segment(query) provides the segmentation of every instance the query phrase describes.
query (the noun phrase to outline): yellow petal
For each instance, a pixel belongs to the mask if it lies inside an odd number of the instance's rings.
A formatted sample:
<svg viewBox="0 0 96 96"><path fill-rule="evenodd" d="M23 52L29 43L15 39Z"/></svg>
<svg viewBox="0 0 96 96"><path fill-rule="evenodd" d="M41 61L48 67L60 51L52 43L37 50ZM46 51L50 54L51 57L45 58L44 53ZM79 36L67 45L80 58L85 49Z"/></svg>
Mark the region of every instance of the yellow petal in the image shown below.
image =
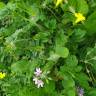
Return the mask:
<svg viewBox="0 0 96 96"><path fill-rule="evenodd" d="M56 7L61 4L63 0L57 0L56 5Z"/></svg>
<svg viewBox="0 0 96 96"><path fill-rule="evenodd" d="M0 72L0 79L2 79L7 75L5 73Z"/></svg>
<svg viewBox="0 0 96 96"><path fill-rule="evenodd" d="M74 14L76 18L75 24L76 23L78 23L85 20L86 19L83 15L82 13L76 13Z"/></svg>

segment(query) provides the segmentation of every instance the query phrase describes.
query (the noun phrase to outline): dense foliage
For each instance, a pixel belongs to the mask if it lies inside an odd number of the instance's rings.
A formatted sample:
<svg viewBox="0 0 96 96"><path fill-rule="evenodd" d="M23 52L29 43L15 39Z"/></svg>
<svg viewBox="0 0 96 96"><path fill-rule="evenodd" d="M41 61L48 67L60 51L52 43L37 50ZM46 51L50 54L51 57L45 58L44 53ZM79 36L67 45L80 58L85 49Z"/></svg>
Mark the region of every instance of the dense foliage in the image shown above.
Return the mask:
<svg viewBox="0 0 96 96"><path fill-rule="evenodd" d="M96 39L96 0L0 0L0 96L96 96Z"/></svg>

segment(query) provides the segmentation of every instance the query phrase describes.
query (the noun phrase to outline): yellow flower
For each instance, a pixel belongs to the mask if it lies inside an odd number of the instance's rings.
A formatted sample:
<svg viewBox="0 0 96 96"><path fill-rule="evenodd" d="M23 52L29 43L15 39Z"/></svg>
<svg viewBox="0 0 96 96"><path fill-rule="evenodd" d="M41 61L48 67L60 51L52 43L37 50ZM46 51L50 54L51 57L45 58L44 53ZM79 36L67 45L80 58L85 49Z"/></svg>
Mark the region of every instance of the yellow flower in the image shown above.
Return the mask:
<svg viewBox="0 0 96 96"><path fill-rule="evenodd" d="M56 7L60 5L61 3L62 5L63 0L57 0L56 5Z"/></svg>
<svg viewBox="0 0 96 96"><path fill-rule="evenodd" d="M74 14L76 18L75 24L76 23L78 23L85 20L87 18L84 17L82 13L74 13Z"/></svg>
<svg viewBox="0 0 96 96"><path fill-rule="evenodd" d="M0 79L2 79L7 75L5 73L0 72Z"/></svg>

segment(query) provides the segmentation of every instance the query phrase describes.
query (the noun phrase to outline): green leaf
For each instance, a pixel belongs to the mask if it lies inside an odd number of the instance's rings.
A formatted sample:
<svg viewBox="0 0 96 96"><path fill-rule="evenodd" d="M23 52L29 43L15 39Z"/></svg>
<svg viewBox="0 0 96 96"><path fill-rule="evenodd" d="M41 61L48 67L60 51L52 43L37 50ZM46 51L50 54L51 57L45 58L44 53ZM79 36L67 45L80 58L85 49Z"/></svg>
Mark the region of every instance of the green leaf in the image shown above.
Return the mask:
<svg viewBox="0 0 96 96"><path fill-rule="evenodd" d="M14 72L18 73L21 72L19 73L24 72L25 72L28 64L28 61L24 60L20 60L20 61L15 62L17 63L12 64L11 69L12 72L14 73Z"/></svg>
<svg viewBox="0 0 96 96"><path fill-rule="evenodd" d="M76 78L75 78L79 85L86 89L89 89L90 88L88 83L89 81L89 77L84 73L77 73L76 76Z"/></svg>
<svg viewBox="0 0 96 96"><path fill-rule="evenodd" d="M28 73L28 76L32 75L33 72L37 64L37 62L38 61L34 60L30 62L27 60L21 60L16 62L11 65L11 69L12 73L21 74L26 73L24 72Z"/></svg>
<svg viewBox="0 0 96 96"><path fill-rule="evenodd" d="M78 62L78 60L75 55L70 55L66 60L67 67L68 66L72 67L75 66L73 67L77 66Z"/></svg>
<svg viewBox="0 0 96 96"><path fill-rule="evenodd" d="M67 91L67 96L76 96L75 93L75 88L72 88Z"/></svg>
<svg viewBox="0 0 96 96"><path fill-rule="evenodd" d="M64 88L65 93L64 91L64 93L68 96L75 96L75 82L72 78L72 77L67 75L66 77L65 75L63 82L62 80L62 84Z"/></svg>
<svg viewBox="0 0 96 96"><path fill-rule="evenodd" d="M75 8L77 4L77 0L69 0L68 3L69 1L69 5L73 7L74 8Z"/></svg>
<svg viewBox="0 0 96 96"><path fill-rule="evenodd" d="M96 71L96 46L93 48L89 48L86 55L84 63L85 62L87 64L91 65L94 70Z"/></svg>
<svg viewBox="0 0 96 96"><path fill-rule="evenodd" d="M54 53L53 52L47 60L57 61L58 60L60 56Z"/></svg>
<svg viewBox="0 0 96 96"><path fill-rule="evenodd" d="M84 36L86 35L86 31L84 30L79 29L75 29L72 35L71 40L74 42L80 42L84 40Z"/></svg>
<svg viewBox="0 0 96 96"><path fill-rule="evenodd" d="M89 10L88 4L87 4L86 0L77 0L77 12L79 12L83 14L87 14Z"/></svg>
<svg viewBox="0 0 96 96"><path fill-rule="evenodd" d="M49 82L51 83L46 84L44 88L45 93L47 93L52 94L55 90L55 85L53 84L56 84L52 81Z"/></svg>
<svg viewBox="0 0 96 96"><path fill-rule="evenodd" d="M56 45L59 46L63 46L68 42L68 38L65 34L64 36L64 31L63 30L59 30L61 31L57 33L55 39Z"/></svg>
<svg viewBox="0 0 96 96"><path fill-rule="evenodd" d="M0 9L2 9L5 5L3 2L0 2Z"/></svg>
<svg viewBox="0 0 96 96"><path fill-rule="evenodd" d="M71 88L75 86L75 83L73 79L71 78L73 77L65 76L63 81L62 82L63 87L67 89L67 88Z"/></svg>
<svg viewBox="0 0 96 96"><path fill-rule="evenodd" d="M89 7L86 1L87 0L69 0L69 2L68 0L69 4L73 9L71 10L76 10L76 12L79 12L83 14L87 14L89 10Z"/></svg>
<svg viewBox="0 0 96 96"><path fill-rule="evenodd" d="M91 89L93 90L89 91L87 96L96 96L96 89Z"/></svg>
<svg viewBox="0 0 96 96"><path fill-rule="evenodd" d="M89 15L87 20L84 25L86 26L84 27L88 30L88 34L91 35L95 33L96 33L96 11L94 12L90 15Z"/></svg>
<svg viewBox="0 0 96 96"><path fill-rule="evenodd" d="M69 54L69 52L68 48L64 47L56 46L56 55L57 53L60 57L67 58Z"/></svg>
<svg viewBox="0 0 96 96"><path fill-rule="evenodd" d="M52 30L56 28L56 19L50 19L52 20L48 20L48 22L45 22L45 26L48 28L52 29Z"/></svg>
<svg viewBox="0 0 96 96"><path fill-rule="evenodd" d="M74 16L71 14L73 13L65 12L63 16L62 23L65 25L66 24L74 21Z"/></svg>

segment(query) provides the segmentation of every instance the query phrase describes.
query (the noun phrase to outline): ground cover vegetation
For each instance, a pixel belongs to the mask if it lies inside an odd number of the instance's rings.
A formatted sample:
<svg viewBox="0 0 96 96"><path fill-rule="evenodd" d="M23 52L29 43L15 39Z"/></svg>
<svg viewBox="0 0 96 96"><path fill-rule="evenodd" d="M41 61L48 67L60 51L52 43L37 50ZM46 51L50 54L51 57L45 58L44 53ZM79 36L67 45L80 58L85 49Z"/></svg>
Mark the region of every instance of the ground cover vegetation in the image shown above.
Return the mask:
<svg viewBox="0 0 96 96"><path fill-rule="evenodd" d="M96 0L0 0L0 96L96 96Z"/></svg>

